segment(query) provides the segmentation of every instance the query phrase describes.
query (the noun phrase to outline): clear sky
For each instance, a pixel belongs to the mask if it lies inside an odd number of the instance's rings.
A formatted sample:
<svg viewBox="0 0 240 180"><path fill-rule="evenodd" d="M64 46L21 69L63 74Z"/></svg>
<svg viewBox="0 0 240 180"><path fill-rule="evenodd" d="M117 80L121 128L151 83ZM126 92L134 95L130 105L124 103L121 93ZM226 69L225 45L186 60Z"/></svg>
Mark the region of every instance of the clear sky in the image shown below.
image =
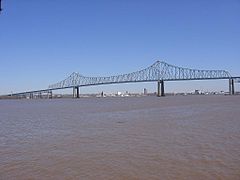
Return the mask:
<svg viewBox="0 0 240 180"><path fill-rule="evenodd" d="M163 60L169 63L184 67L204 69L226 69L233 75L240 75L240 0L168 0L163 1L159 0L34 0L2 0L3 11L0 15L0 94L45 88L49 85L65 78L73 72L78 72L86 76L105 76L131 72L144 68L152 64L157 60ZM194 82L166 83L166 91L188 91L196 89L211 90L227 90L228 86L227 81L213 81L209 82ZM103 86L88 88L82 91L99 91L103 90L112 91L118 90L141 91L143 87L147 87L150 91L155 91L156 84L148 83Z"/></svg>

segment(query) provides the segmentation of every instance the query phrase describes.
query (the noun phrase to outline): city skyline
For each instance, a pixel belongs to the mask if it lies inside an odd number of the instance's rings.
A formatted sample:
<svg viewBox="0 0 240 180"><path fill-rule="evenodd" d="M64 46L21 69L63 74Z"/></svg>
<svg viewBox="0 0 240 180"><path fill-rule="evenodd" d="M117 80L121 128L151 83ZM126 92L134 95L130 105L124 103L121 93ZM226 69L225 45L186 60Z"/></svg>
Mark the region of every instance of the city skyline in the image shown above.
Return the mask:
<svg viewBox="0 0 240 180"><path fill-rule="evenodd" d="M69 2L65 0L55 1L45 1L37 2L12 0L3 2L3 10L0 16L0 47L1 53L0 80L1 84L0 94L47 88L48 85L63 79L75 72L88 76L107 76L131 72L147 67L157 60L163 60L171 64L189 68L206 69L222 69L227 70L234 76L239 76L240 56L239 46L240 32L240 2L235 0L227 1L203 1L199 2L185 1L181 2L175 1L168 2L158 1L124 1L120 2L106 1L80 1L73 1ZM166 92L180 91L188 91L199 89L212 91L228 90L228 82L220 81L166 83ZM82 88L82 92L96 92L106 90L114 92L118 89L123 90L141 92L143 88L147 88L150 92L156 91L156 83L115 85ZM240 84L236 84L237 91Z"/></svg>

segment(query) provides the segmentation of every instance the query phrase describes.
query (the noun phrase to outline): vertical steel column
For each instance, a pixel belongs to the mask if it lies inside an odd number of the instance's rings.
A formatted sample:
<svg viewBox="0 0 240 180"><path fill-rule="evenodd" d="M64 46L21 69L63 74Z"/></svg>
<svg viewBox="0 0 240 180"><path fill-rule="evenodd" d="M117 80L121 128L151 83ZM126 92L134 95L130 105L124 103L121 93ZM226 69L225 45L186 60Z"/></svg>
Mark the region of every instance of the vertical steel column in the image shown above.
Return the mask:
<svg viewBox="0 0 240 180"><path fill-rule="evenodd" d="M234 87L234 79L231 79L231 90L232 90L231 94L234 95L235 94Z"/></svg>

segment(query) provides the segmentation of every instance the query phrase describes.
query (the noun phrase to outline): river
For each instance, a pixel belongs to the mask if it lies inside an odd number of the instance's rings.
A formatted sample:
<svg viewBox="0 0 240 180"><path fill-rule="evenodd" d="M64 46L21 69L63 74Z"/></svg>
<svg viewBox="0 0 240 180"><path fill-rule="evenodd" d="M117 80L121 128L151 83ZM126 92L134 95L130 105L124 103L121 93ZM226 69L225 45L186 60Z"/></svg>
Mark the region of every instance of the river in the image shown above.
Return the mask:
<svg viewBox="0 0 240 180"><path fill-rule="evenodd" d="M16 179L20 180L33 179L210 179L240 179L240 96L226 96L222 95L208 96L199 95L199 96L144 97L104 98L56 99L18 100L0 100L0 179Z"/></svg>

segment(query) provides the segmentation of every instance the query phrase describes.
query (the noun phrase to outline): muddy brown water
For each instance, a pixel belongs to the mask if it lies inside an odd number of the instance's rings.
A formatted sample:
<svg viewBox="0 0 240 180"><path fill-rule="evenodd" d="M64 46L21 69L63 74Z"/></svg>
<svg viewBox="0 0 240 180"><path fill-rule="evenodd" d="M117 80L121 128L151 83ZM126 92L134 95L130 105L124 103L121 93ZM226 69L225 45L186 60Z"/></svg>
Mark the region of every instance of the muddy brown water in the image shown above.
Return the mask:
<svg viewBox="0 0 240 180"><path fill-rule="evenodd" d="M164 98L150 97L104 98L61 99L41 100L0 100L0 179L16 179L20 180L31 179L236 179L240 179L240 96L177 96Z"/></svg>

